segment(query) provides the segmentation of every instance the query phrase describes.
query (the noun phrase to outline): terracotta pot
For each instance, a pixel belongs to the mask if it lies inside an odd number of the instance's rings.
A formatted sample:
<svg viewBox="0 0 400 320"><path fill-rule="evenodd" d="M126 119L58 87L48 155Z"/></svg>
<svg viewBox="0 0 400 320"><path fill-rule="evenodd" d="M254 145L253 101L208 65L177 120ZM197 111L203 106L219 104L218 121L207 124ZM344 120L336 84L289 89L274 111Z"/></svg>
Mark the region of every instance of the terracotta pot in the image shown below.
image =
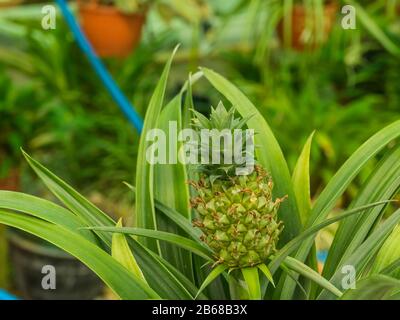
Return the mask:
<svg viewBox="0 0 400 320"><path fill-rule="evenodd" d="M297 4L293 6L292 14L292 32L291 47L301 52L307 48L314 49L319 46L316 40L316 22L311 20L311 34L308 36L310 40L307 42L304 41L305 31L310 18L307 15L307 8L301 4ZM326 41L333 27L338 9L338 3L335 1L330 1L324 5L323 30L323 41ZM278 35L282 43L284 43L284 19L281 19L278 24Z"/></svg>
<svg viewBox="0 0 400 320"><path fill-rule="evenodd" d="M8 247L6 243L6 239L5 234L6 227L4 225L0 225L0 288L8 288L8 271L9 271L7 254L8 250L7 251ZM0 190L16 191L20 191L20 174L18 169L13 169L9 171L7 176L3 178L0 178Z"/></svg>
<svg viewBox="0 0 400 320"><path fill-rule="evenodd" d="M94 2L84 3L79 1L79 13L81 20L82 29L95 50L100 57L125 57L131 53L140 41L142 29L145 19L145 13L130 14L126 14L111 6L100 5Z"/></svg>
<svg viewBox="0 0 400 320"><path fill-rule="evenodd" d="M17 191L19 191L20 187L20 174L18 169L11 169L7 177L1 178L0 179L0 190Z"/></svg>
<svg viewBox="0 0 400 320"><path fill-rule="evenodd" d="M8 273L9 275L8 260L8 253L7 249L8 249L5 235L6 229L5 225L0 225L0 288L8 288L8 283L9 285L8 278L9 280Z"/></svg>
<svg viewBox="0 0 400 320"><path fill-rule="evenodd" d="M22 3L22 0L11 0L4 2L0 2L0 8L5 8L17 6L18 4Z"/></svg>

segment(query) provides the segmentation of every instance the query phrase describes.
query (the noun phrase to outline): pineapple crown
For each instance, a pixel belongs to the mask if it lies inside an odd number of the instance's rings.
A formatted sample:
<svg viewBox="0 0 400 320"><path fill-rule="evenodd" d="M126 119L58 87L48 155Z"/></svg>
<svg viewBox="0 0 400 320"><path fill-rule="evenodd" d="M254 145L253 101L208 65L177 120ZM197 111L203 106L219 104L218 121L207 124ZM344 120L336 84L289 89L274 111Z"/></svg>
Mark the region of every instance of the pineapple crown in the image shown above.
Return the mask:
<svg viewBox="0 0 400 320"><path fill-rule="evenodd" d="M238 129L242 129L245 125L248 120L241 117L235 117L235 113L236 109L232 106L228 111L225 107L221 101L220 101L215 109L212 105L211 108L210 119L207 119L204 115L200 113L195 110L192 110L195 116L192 120L194 126L200 130L203 129L213 129L222 130L226 129L231 130Z"/></svg>
<svg viewBox="0 0 400 320"><path fill-rule="evenodd" d="M216 179L228 179L233 176L238 175L238 171L250 163L254 166L254 148L252 131L244 129L251 116L244 118L240 116L236 117L235 114L236 109L232 106L228 111L221 101L216 108L211 106L211 111L209 119L199 112L192 110L194 114L192 121L193 125L200 135L200 140L198 154L200 158L196 170L210 177L212 182Z"/></svg>

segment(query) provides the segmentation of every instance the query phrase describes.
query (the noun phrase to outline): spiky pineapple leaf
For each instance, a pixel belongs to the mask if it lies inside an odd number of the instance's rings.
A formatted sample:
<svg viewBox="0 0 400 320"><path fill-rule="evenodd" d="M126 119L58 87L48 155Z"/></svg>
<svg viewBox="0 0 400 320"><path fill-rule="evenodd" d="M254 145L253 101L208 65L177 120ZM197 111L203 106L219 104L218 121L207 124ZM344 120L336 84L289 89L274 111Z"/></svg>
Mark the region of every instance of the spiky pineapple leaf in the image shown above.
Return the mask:
<svg viewBox="0 0 400 320"><path fill-rule="evenodd" d="M339 286L341 282L343 277L342 270L342 266L349 265L353 266L358 273L361 273L367 265L370 260L378 251L386 239L400 220L400 209L399 209L394 213L373 232L362 245L355 250L351 256L344 261L338 266L337 270L334 274L329 280L334 286ZM323 290L318 297L320 299L331 299L333 298L331 293Z"/></svg>
<svg viewBox="0 0 400 320"><path fill-rule="evenodd" d="M86 229L106 232L127 234L132 235L146 237L169 242L196 254L209 261L213 261L211 257L210 252L205 247L200 245L196 242L192 240L185 237L158 230L154 230L139 228L133 228L125 227L121 228L111 227L100 227L93 226Z"/></svg>
<svg viewBox="0 0 400 320"><path fill-rule="evenodd" d="M374 135L357 150L345 163L334 176L318 198L314 206L308 225L316 221L323 220L333 207L337 200L343 193L354 178L369 160L387 145L391 141L400 136L400 120L389 125Z"/></svg>
<svg viewBox="0 0 400 320"><path fill-rule="evenodd" d="M191 295L188 291L189 284L184 285L183 282L187 283L187 279L171 266L165 266L169 264L153 254L138 243L134 239L130 239L132 244L133 252L147 280L151 286L157 286L158 291L163 299L191 299L195 293ZM25 153L24 154L28 162L53 193L71 210L72 214L77 216L82 228L89 226L99 225L106 226L114 226L115 222L89 201L78 193L71 187L35 160ZM69 228L69 222L62 218L63 214L51 213L53 209L52 207L43 208L43 210L37 208L35 203L29 204L29 201L22 202L12 208L11 205L15 201L14 197L8 200L8 196L4 195L3 199L11 209L35 216L65 228ZM96 234L101 236L102 244L108 251L111 247L111 234L107 232L100 232ZM79 230L70 230L79 233L88 231L84 229ZM22 205L26 205L23 211L20 210ZM192 288L192 292L197 292L197 290Z"/></svg>
<svg viewBox="0 0 400 320"><path fill-rule="evenodd" d="M127 237L128 243L146 279L151 287L157 288L157 293L164 299L182 300L193 299L198 290L199 289L178 270L167 261L137 241L132 237ZM202 295L202 299L207 299L207 296Z"/></svg>
<svg viewBox="0 0 400 320"><path fill-rule="evenodd" d="M177 136L171 131L166 137L166 146L172 145L177 146L175 150L168 150L167 155L169 160L167 164L154 164L154 197L170 208L175 209L178 214L188 221L192 220L189 202L190 196L187 181L188 179L185 165L178 161L182 143L177 140ZM183 273L189 279L194 280L192 261L191 253L165 242L160 243L162 257L166 259ZM176 128L177 134L182 128L182 110L181 106L182 96L182 91L170 101L163 110L158 121L157 127L165 132L169 132L171 121L176 122ZM157 226L159 230L183 235L182 231L176 226L170 223L168 218L156 211L157 222Z"/></svg>
<svg viewBox="0 0 400 320"><path fill-rule="evenodd" d="M24 156L30 166L53 194L70 210L81 219L89 224L100 225L114 225L115 222L107 215L98 208L88 201L74 189L38 162L32 158L22 150ZM109 247L111 246L111 236L108 234L100 232L96 232L97 236Z"/></svg>
<svg viewBox="0 0 400 320"><path fill-rule="evenodd" d="M199 290L195 298L197 298L202 291L214 280L228 268L227 266L221 264L221 265L216 266L209 274L204 281L199 289Z"/></svg>
<svg viewBox="0 0 400 320"><path fill-rule="evenodd" d="M399 258L394 261L378 272L381 274L386 275L390 275L394 272L398 270L400 267L400 258ZM372 274L374 269L373 267L370 273ZM399 277L394 276L397 278Z"/></svg>
<svg viewBox="0 0 400 320"><path fill-rule="evenodd" d="M245 268L242 268L241 271L242 273L248 289L249 297L251 300L260 300L261 298L261 290L259 276L257 267L249 267Z"/></svg>
<svg viewBox="0 0 400 320"><path fill-rule="evenodd" d="M306 142L298 159L292 175L292 179L293 187L297 202L299 210L300 218L302 225L305 226L309 217L311 210L311 203L310 180L310 159L311 147L315 130L309 137ZM310 253L308 264L314 268L317 271L318 265L316 254L315 244L313 249ZM306 287L310 288L310 286L305 284Z"/></svg>
<svg viewBox="0 0 400 320"><path fill-rule="evenodd" d="M167 217L180 228L188 235L194 240L203 245L204 246L206 246L203 241L199 240L202 233L198 228L194 228L191 223L191 222L184 218L180 213L173 209L160 202L157 198L155 201L156 208Z"/></svg>
<svg viewBox="0 0 400 320"><path fill-rule="evenodd" d="M95 244L99 243L94 234L88 230L78 229L84 226L81 220L71 211L52 202L34 196L12 191L0 191L0 208L11 210L33 216L47 221L61 226L73 232L76 232L90 241Z"/></svg>
<svg viewBox="0 0 400 320"><path fill-rule="evenodd" d="M124 234L114 233L112 237L112 242L111 251L112 257L120 263L135 276L141 279L146 283L147 282L142 272L133 255ZM122 228L122 220L120 219L115 227Z"/></svg>
<svg viewBox="0 0 400 320"><path fill-rule="evenodd" d="M365 239L381 216L384 208L373 208L362 217L352 217L341 222L335 236L326 261L324 267L323 275L327 278L331 277L341 261L347 258ZM400 148L395 148L392 152L388 153L378 164L368 179L364 184L358 195L351 204L351 207L356 207L367 201L377 201L392 198L393 194L400 188Z"/></svg>
<svg viewBox="0 0 400 320"><path fill-rule="evenodd" d="M308 299L309 295L307 291L299 280L297 276L295 276L296 273L288 269L285 264L282 263L280 266L280 270L281 268L285 273L288 276L295 281L298 287L303 294L306 299L307 297Z"/></svg>
<svg viewBox="0 0 400 320"><path fill-rule="evenodd" d="M134 276L119 263L100 248L76 233L74 233L64 228L39 219L4 210L0 210L0 223L25 231L41 238L55 245L74 256L82 262L93 271L112 289L114 293L122 299L159 299L159 295L144 282L140 279Z"/></svg>
<svg viewBox="0 0 400 320"><path fill-rule="evenodd" d="M192 90L192 86L195 81L196 74L195 76L190 73L184 87L185 90L186 88L186 92L182 113L182 125L183 129L190 128L192 121L191 122L192 116L192 110L194 110L194 106ZM197 72L197 77L198 79L203 76L203 72Z"/></svg>
<svg viewBox="0 0 400 320"><path fill-rule="evenodd" d="M77 218L74 213L64 208L45 200L28 195L7 191L1 191L0 207L33 216L52 223L84 237L95 244L100 241L93 239L92 231L82 228L86 227L85 221ZM131 246L141 268L152 286L157 287L157 291L163 299L191 299L198 290L185 277L171 268L165 266L166 262L161 260L149 251L147 251L132 239L128 239L133 245ZM187 292L190 287L191 295ZM207 297L202 296L203 299Z"/></svg>
<svg viewBox="0 0 400 320"><path fill-rule="evenodd" d="M267 266L273 275L279 267L283 262L285 258L295 251L304 241L310 237L315 235L318 231L328 226L329 225L346 218L364 211L375 206L383 205L389 202L394 202L392 201L379 201L381 202L374 203L347 211L341 214L326 220L319 224L311 227L305 230L298 236L292 240L283 247L272 257L271 261ZM264 282L262 285L262 291L264 296L266 291L268 283Z"/></svg>
<svg viewBox="0 0 400 320"><path fill-rule="evenodd" d="M317 272L305 264L295 259L288 256L284 260L283 264L290 269L312 281L319 285L320 287L325 289L329 291L338 297L341 297L342 292Z"/></svg>
<svg viewBox="0 0 400 320"><path fill-rule="evenodd" d="M194 109L191 109L191 110L195 117L193 119L194 126L206 129L211 129L211 127L210 120L207 118L202 114Z"/></svg>
<svg viewBox="0 0 400 320"><path fill-rule="evenodd" d="M241 129L246 125L249 120L255 116L255 114L251 114L249 115L244 117L239 121L232 126L232 129ZM233 110L237 110L233 107L232 108Z"/></svg>
<svg viewBox="0 0 400 320"><path fill-rule="evenodd" d="M382 129L363 144L353 154L343 165L337 172L319 196L315 202L306 226L311 226L317 224L325 219L328 214L329 214L339 198L345 191L349 185L366 164L373 157L389 143L400 136L400 119ZM301 245L296 254L295 258L303 262L306 260L314 243L312 238L305 240ZM296 284L290 279L286 279L286 283L282 289L282 293L284 294L286 299L292 299Z"/></svg>
<svg viewBox="0 0 400 320"><path fill-rule="evenodd" d="M310 181L310 170L309 168L311 147L312 141L314 135L314 131L307 140L300 155L298 159L293 173L292 178L293 187L296 198L297 203L302 224L305 225L309 216L311 209Z"/></svg>
<svg viewBox="0 0 400 320"><path fill-rule="evenodd" d="M263 273L266 277L272 284L275 288L275 285L272 274L271 273L267 266L264 264L260 264L256 266L263 272Z"/></svg>
<svg viewBox="0 0 400 320"><path fill-rule="evenodd" d="M349 289L345 292L341 298L341 300L375 300L394 299L390 296L396 289L400 289L400 281L396 279L383 275L378 274L361 280L357 282L355 289ZM396 299L400 299L397 296Z"/></svg>
<svg viewBox="0 0 400 320"><path fill-rule="evenodd" d="M139 143L136 173L136 203L135 208L136 226L143 228L156 230L156 216L154 207L153 172L153 166L150 165L146 156L146 152L150 144L146 139L147 133L152 129L157 127L158 118L162 110L166 88L167 80L172 62L172 60L176 52L178 47L176 47L164 68L163 72L158 82L155 90L150 100L147 110L143 128ZM141 241L149 248L154 251L159 253L160 249L157 240L146 238L141 238Z"/></svg>

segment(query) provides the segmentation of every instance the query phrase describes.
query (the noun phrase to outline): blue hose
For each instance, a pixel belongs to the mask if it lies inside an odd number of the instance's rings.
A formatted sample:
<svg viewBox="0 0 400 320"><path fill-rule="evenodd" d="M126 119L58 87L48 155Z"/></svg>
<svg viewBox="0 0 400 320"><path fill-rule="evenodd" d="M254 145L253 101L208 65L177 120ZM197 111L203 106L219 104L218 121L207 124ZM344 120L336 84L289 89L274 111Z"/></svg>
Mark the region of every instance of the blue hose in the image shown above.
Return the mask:
<svg viewBox="0 0 400 320"><path fill-rule="evenodd" d="M16 297L1 289L0 290L0 300L17 300L17 298Z"/></svg>
<svg viewBox="0 0 400 320"><path fill-rule="evenodd" d="M114 100L133 126L134 126L140 135L143 127L143 120L119 88L97 55L81 30L65 0L56 0L57 3L63 15L79 46L88 59L93 68Z"/></svg>

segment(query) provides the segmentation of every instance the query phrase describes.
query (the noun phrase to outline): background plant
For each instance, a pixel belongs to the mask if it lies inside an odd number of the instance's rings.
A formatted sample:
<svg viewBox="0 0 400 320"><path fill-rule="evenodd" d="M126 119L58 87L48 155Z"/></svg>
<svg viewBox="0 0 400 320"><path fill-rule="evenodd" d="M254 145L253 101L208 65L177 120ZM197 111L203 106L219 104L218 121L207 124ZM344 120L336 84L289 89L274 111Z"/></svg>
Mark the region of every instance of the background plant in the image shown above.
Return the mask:
<svg viewBox="0 0 400 320"><path fill-rule="evenodd" d="M327 205L326 185L336 177L336 171L364 141L398 117L398 100L399 25L394 1L365 1L360 5L352 1L358 12L357 31L344 31L340 26L340 16L327 42L312 51L296 52L281 45L277 36L276 25L292 1L230 1L228 5L209 2L210 11L191 18L181 17L178 10L162 10L163 6L150 11L142 45L131 57L124 61L110 60L105 61L124 91L144 115L151 91L164 63L168 59L170 43L181 42L183 48L176 56L169 83L164 95L166 100L171 101L157 120L153 119L149 127L164 126L168 119L182 119L182 126L187 126L187 109L179 114L179 99L187 99L185 107L191 104L188 93L180 91L189 71L196 71L199 63L214 68L238 85L254 104L271 127L283 151L290 172L303 182L310 180L312 201L319 211L326 205L323 215L335 216L340 209L355 206L355 201L386 157L380 152L365 163L361 156L362 168L349 185L340 180L340 191L329 196L336 200ZM88 195L99 192L113 198L118 205L127 194L121 181L133 181L138 138L117 111L83 59L62 22L58 21L58 32L46 33L39 29L40 10L34 7L25 7L0 13L1 48L0 58L5 67L3 74L11 75L12 82L23 81L27 86L13 86L12 93L6 100L21 103L25 88L31 88L30 100L41 110L50 135L27 134L28 130L19 132L20 140L3 139L5 144L12 145L16 155L20 145L36 158ZM143 215L137 226L171 232L186 237L190 229L182 230L161 213L159 207L172 207L190 221L192 214L186 205L190 194L185 183L187 168L178 167L145 169L138 161L137 212ZM188 297L194 297L209 272L202 259L184 249L163 241L141 239L163 257L163 263L152 262L166 273L170 272L191 288ZM347 227L340 227L324 273L324 277L331 278L347 245L351 244L348 254L371 232L371 221L386 220L394 211L391 207L382 218L371 212L367 220L357 220L357 226L363 230L349 234ZM302 277L298 279L294 272L282 270L273 275L278 288L274 296L305 297L299 284L303 286L309 298L317 297L318 291ZM184 87L193 93L194 107L207 114L209 105L222 100L227 106L231 104L213 90L210 83L198 81L195 86ZM315 128L313 144L307 146L311 153L309 179L297 171L300 148ZM138 245L132 251L150 286L156 287L156 279L149 280L150 273L159 269L150 264ZM285 234L282 246L307 223L308 197L299 203L301 227L290 227L292 235ZM203 297L228 297L227 283L219 277ZM306 247L296 257L314 269L315 259L312 251L305 260ZM28 191L37 194L44 193L30 177L24 174ZM276 165L274 176L286 177L286 184L290 184L286 167ZM367 204L375 198L388 199L391 191L380 197L370 191L369 196L357 204ZM184 297L174 280L163 284L174 287L173 297ZM155 189L148 191L148 179L154 169ZM375 184L389 182L393 189L397 183L386 179L381 180L381 176L376 175ZM311 13L323 1L306 1ZM291 209L283 207L282 215L296 211L290 201ZM171 193L171 186L166 181L177 181L178 187ZM285 195L286 188L277 186L277 196ZM14 115L17 107L8 103L7 111ZM47 146L39 152L30 141ZM20 119L28 119L32 113L17 114ZM286 218L286 224L296 225L295 219ZM264 155L265 166L270 169L270 160ZM121 210L113 207L107 211L111 214ZM392 149L397 145L394 139L388 145ZM98 220L94 219L88 226L98 225ZM294 291L292 277L298 281ZM271 132L263 126L260 132ZM178 267L185 278L175 271ZM359 213L356 217L364 217L366 213ZM272 298L270 285L270 291L265 297ZM106 218L107 224L116 223ZM162 297L171 297L164 291ZM364 273L368 274L369 262ZM144 214L150 210L150 218ZM176 268L168 269L169 263Z"/></svg>
<svg viewBox="0 0 400 320"><path fill-rule="evenodd" d="M277 1L271 2L255 1L248 13L249 21L256 21L255 26L264 26L252 34L256 39L256 46L247 53L231 52L224 52L225 61L229 62L228 72L234 80L256 103L261 112L277 133L277 137L287 157L290 169L295 167L296 155L300 151L298 142L306 140L312 127L317 129L314 146L312 150L313 175L312 187L314 191L320 190L321 183L327 183L338 166L355 151L358 145L382 126L391 122L398 112L397 97L393 89L398 82L393 74L389 75L387 71L399 61L399 36L392 11L384 0L360 6L353 2L357 10L357 30L343 30L340 23L340 13L327 43L315 50L299 52L283 48L276 38L276 26L283 14L284 7L287 1ZM349 192L358 185L357 180ZM363 125L368 121L368 129ZM316 4L310 7L311 13ZM288 130L281 130L283 126Z"/></svg>
<svg viewBox="0 0 400 320"><path fill-rule="evenodd" d="M191 226L191 216L184 191L188 187L185 181L187 170L180 164L166 166L162 173L145 161L146 140L142 137L139 148L136 184L136 228L123 228L66 184L25 153L27 161L52 192L65 204L65 208L44 200L20 193L2 192L0 198L1 222L35 234L51 242L76 256L96 272L113 290L119 297L128 299L161 298L169 299L216 298L230 298L233 293L227 289L225 278L237 282L236 286L244 298L315 299L348 298L396 298L399 281L383 272L370 276L369 265L374 259L385 241L392 241L393 237L388 237L400 220L400 210L382 221L382 215L390 198L394 197L400 188L399 150L395 144L388 150L387 146L399 136L400 122L394 122L374 135L354 153L336 173L311 207L310 200L308 168L311 137L307 142L293 174L289 173L288 167L280 148L268 124L247 97L232 84L217 73L205 68L201 70L205 77L228 101L236 106L239 113L244 117L250 114L256 115L247 122L248 127L255 129L260 133L256 138L258 160L269 170L275 183L274 196L289 195L288 200L283 203L278 215L285 225L279 249L267 264L277 286L273 287L269 281L258 278L258 273L253 273L251 277L245 277L245 285L233 274L217 277L222 270L202 267L211 257L209 248L199 240L199 232ZM191 103L191 79L185 89L189 92L182 110L181 92L163 108L167 78L171 63L170 59L150 100L143 133L155 127L160 126L177 115L182 119L182 127L187 125L187 113ZM340 197L365 164L383 150L387 150L347 210L333 218L326 219ZM315 271L314 245L315 233L332 223L342 220L324 269L324 278ZM340 266L351 264L357 269L360 285L357 290L343 292L339 289L342 275ZM163 256L157 241L166 241L173 245L170 254L179 247L190 252L189 256L175 256L182 263L173 266L177 261ZM177 226L184 235L163 231L156 220L160 216L169 218L168 227ZM152 180L171 174L173 178L158 185ZM111 233L123 233L140 237L113 238ZM213 289L199 294L215 278ZM186 269L185 259L193 262L193 269ZM204 283L202 275L195 270L201 270L208 275ZM177 211L178 205L186 211ZM166 195L160 200L156 195Z"/></svg>
<svg viewBox="0 0 400 320"><path fill-rule="evenodd" d="M87 188L105 193L106 187L111 198L119 198L123 189L121 181L133 179L130 172L135 165L134 161L136 152L135 143L138 139L134 131L120 115L109 96L105 93L86 61L80 54L79 50L66 30L66 26L60 24L56 31L49 34L29 26L31 20L14 18L15 22L10 18L9 25L12 33L4 33L10 40L13 45L2 48L0 56L5 70L35 88L42 100L30 101L32 113L39 107L48 111L43 117L50 132L47 137L38 138L37 142L46 139L50 144L44 153L40 155L29 149L29 145L23 141L18 141L14 147L17 151L22 145L46 163L60 164L52 169L61 171L76 185L86 184L87 180L95 183ZM137 49L135 56L122 62L109 61L111 70L125 70L116 77L123 88L130 87L132 82L136 83L135 97L130 98L142 106L142 100L147 98L146 90L153 81L157 66L148 64L153 60L152 50L168 41L164 35ZM21 117L27 116L15 103L8 108ZM97 179L101 170L111 173L101 179ZM53 58L45 61L41 58L46 54ZM16 130L14 134L26 135L22 130ZM97 159L98 166L93 168L93 159ZM43 125L31 119L30 121L39 127ZM21 48L17 43L16 39L26 45ZM144 75L142 82L137 80L139 75ZM28 139L34 139L36 135L32 134ZM8 141L6 134L3 140ZM25 61L25 64L17 61Z"/></svg>

